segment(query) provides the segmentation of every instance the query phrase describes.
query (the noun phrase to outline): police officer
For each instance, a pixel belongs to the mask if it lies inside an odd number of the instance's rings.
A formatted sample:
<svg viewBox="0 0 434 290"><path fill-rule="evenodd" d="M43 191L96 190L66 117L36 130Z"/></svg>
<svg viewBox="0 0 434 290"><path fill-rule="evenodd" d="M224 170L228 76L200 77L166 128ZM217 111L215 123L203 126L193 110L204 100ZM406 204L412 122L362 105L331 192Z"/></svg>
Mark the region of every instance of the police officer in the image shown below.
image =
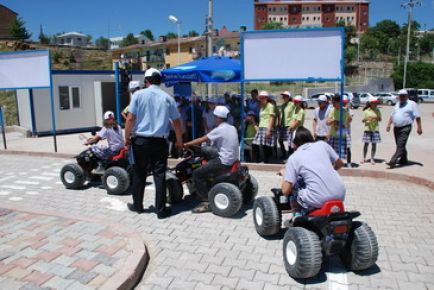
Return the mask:
<svg viewBox="0 0 434 290"><path fill-rule="evenodd" d="M131 145L134 159L133 196L133 204L128 204L129 209L138 213L143 213L143 201L148 165L153 173L156 192L155 205L157 214L159 219L167 217L171 215L171 209L166 206L166 186L165 175L167 167L168 151L168 140L167 140L172 123L175 130L176 138L176 146L182 149L182 135L180 117L175 100L160 88L162 77L161 72L151 67L145 73L145 83L146 89L137 91L132 97L129 107L129 113L127 117L125 128L125 146Z"/></svg>

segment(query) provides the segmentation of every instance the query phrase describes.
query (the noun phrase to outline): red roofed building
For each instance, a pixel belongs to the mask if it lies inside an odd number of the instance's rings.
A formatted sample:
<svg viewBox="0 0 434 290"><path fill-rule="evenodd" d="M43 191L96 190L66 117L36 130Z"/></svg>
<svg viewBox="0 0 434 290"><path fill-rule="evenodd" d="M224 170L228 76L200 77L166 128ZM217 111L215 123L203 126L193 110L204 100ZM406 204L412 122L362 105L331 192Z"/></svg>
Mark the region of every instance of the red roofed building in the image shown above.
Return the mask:
<svg viewBox="0 0 434 290"><path fill-rule="evenodd" d="M335 27L337 22L343 21L347 25L351 25L356 27L357 32L363 32L367 31L369 24L369 0L261 0L255 0L254 5L254 25L255 29L261 29L266 23L273 22L277 22L282 23L285 28L323 27Z"/></svg>

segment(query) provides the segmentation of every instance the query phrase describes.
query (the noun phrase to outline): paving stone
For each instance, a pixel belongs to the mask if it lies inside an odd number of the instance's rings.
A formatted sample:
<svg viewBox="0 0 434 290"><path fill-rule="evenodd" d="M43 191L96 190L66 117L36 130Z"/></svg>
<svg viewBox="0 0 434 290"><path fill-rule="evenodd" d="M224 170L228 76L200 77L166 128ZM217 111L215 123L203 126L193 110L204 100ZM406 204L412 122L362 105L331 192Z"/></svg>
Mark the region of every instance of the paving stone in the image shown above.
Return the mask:
<svg viewBox="0 0 434 290"><path fill-rule="evenodd" d="M206 272L215 274L219 274L220 275L226 277L228 276L230 271L231 271L232 267L228 266L219 266L212 264L210 264L206 270Z"/></svg>
<svg viewBox="0 0 434 290"><path fill-rule="evenodd" d="M197 272L198 271L192 271L190 275L187 280L192 281L203 282L206 284L210 284L214 277L214 274L209 273L209 274Z"/></svg>
<svg viewBox="0 0 434 290"><path fill-rule="evenodd" d="M24 282L15 280L11 278L7 278L1 281L0 282L0 289L5 289L12 290L19 289L25 285L26 283Z"/></svg>
<svg viewBox="0 0 434 290"><path fill-rule="evenodd" d="M236 267L233 267L230 273L229 277L238 278L243 278L247 280L252 280L253 276L254 276L255 272L254 270L243 270Z"/></svg>
<svg viewBox="0 0 434 290"><path fill-rule="evenodd" d="M75 281L73 280L69 280L65 279L55 276L46 282L41 286L46 287L48 287L60 290L67 289L68 286L72 285Z"/></svg>
<svg viewBox="0 0 434 290"><path fill-rule="evenodd" d="M94 272L86 272L79 269L77 269L69 275L68 274L67 279L72 280L78 281L81 283L86 285L87 284L95 278L98 274Z"/></svg>
<svg viewBox="0 0 434 290"><path fill-rule="evenodd" d="M240 279L240 280L237 286L237 289L243 290L256 289L263 289L264 287L264 282L262 281L249 281L245 279Z"/></svg>
<svg viewBox="0 0 434 290"><path fill-rule="evenodd" d="M235 278L233 278L223 277L223 276L216 274L211 284L214 285L219 285L228 287L230 289L235 289L237 284L238 284L239 279Z"/></svg>

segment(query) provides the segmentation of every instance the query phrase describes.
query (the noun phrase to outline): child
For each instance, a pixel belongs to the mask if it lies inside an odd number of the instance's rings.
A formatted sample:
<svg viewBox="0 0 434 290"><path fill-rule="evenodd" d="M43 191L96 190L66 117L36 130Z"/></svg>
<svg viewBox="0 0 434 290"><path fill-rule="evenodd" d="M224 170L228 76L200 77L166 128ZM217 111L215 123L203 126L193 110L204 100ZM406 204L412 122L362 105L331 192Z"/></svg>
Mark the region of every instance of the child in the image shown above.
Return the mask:
<svg viewBox="0 0 434 290"><path fill-rule="evenodd" d="M333 108L331 110L328 117L327 125L330 126L329 141L328 142L338 155L341 150L341 159L347 159L347 149L350 142L347 130L349 122L351 122L351 117L347 109L343 109L342 135L342 151L339 145L340 145L340 100L340 96L334 96L332 99Z"/></svg>
<svg viewBox="0 0 434 290"><path fill-rule="evenodd" d="M114 117L114 113L112 111L108 111L104 113L104 117L103 128L97 133L95 137L88 139L83 145L92 145L91 149L94 154L102 161L98 163L98 167L95 171L95 173L101 173L103 170L103 163L111 157L116 155L124 146L123 136L121 127L117 123ZM94 145L100 141L106 139L107 139L108 146L104 145Z"/></svg>
<svg viewBox="0 0 434 290"><path fill-rule="evenodd" d="M378 103L378 98L370 98L370 99L366 106L363 110L363 117L362 121L364 124L364 134L362 139L364 143L363 156L362 164L366 161L366 157L368 149L369 143L371 143L371 158L370 160L372 165L375 165L375 159L374 159L376 151L376 145L381 142L381 139L379 131L379 123L382 119L381 113L377 107Z"/></svg>
<svg viewBox="0 0 434 290"><path fill-rule="evenodd" d="M251 155L252 151L252 143L258 129L256 118L256 113L253 111L249 111L246 117L246 121L245 136L244 140L245 142L244 156L247 162L252 162L253 159Z"/></svg>
<svg viewBox="0 0 434 290"><path fill-rule="evenodd" d="M344 95L343 98L344 108L347 110L350 117L348 121L347 132L347 162L346 167L352 167L352 162L351 143L351 125L352 119L354 115L351 109L350 108L350 101L347 95Z"/></svg>

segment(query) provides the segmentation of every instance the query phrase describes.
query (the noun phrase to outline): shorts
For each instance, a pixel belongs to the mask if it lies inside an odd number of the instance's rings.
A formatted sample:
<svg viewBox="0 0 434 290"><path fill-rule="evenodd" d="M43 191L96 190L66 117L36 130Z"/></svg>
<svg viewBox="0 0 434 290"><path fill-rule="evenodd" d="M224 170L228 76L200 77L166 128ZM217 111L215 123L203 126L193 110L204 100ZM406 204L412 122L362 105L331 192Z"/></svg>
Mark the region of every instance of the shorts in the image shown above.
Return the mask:
<svg viewBox="0 0 434 290"><path fill-rule="evenodd" d="M93 145L91 148L92 152L100 159L104 160L108 160L109 158L118 154L120 149L116 151L111 150L108 146L100 145Z"/></svg>
<svg viewBox="0 0 434 290"><path fill-rule="evenodd" d="M362 136L362 141L365 143L372 143L374 144L381 143L381 137L379 132L377 131L371 132L373 131L365 131L363 137Z"/></svg>
<svg viewBox="0 0 434 290"><path fill-rule="evenodd" d="M274 130L273 129L271 133L272 133L270 138L266 138L266 136L267 128L259 128L252 143L252 144L257 145L262 145L266 146L273 147L276 145L276 131Z"/></svg>

